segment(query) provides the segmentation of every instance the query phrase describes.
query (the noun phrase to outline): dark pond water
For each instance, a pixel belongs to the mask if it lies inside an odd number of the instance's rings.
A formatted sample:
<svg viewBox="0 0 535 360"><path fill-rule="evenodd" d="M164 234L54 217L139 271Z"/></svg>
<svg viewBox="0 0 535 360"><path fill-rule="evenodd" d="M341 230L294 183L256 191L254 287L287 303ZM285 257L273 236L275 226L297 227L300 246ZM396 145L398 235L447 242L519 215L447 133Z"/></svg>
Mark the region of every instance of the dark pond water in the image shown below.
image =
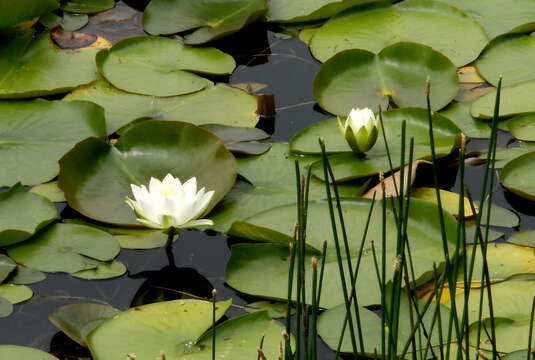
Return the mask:
<svg viewBox="0 0 535 360"><path fill-rule="evenodd" d="M33 300L16 306L13 315L0 320L0 343L33 346L51 352L61 359L81 359L89 357L88 353L57 330L48 320L48 314L60 305L80 301L102 301L121 309L128 309L139 290L144 289L151 284L173 288L203 296L208 295L213 287L217 289L219 299L233 297L235 306L229 311L228 316L235 316L243 313L239 306L256 299L239 294L225 284L225 268L229 255L229 244L233 241L222 235L196 231L186 231L173 249L177 269L169 269L164 249L148 250L123 250L118 258L128 266L129 274L117 279L98 281L88 281L61 274L49 274L45 281L31 286L37 296ZM296 132L313 123L330 117L317 107L312 92L312 81L320 66L311 56L306 45L296 38L284 39L277 33L262 25L245 28L241 33L217 42L214 46L232 54L240 65L228 81L234 83L252 82L268 85L261 93L275 94L277 112L274 118L264 119L261 126L273 132L272 140L288 141ZM90 24L79 32L99 34L115 42L124 37L142 34L139 25L140 13L121 3L114 11L100 14L92 18ZM494 202L515 211L521 218L520 229L535 229L535 209L531 204L505 192L495 180ZM467 182L475 198L479 198L478 187L484 168L469 166L467 170ZM458 182L453 168L449 174L442 174L443 186L456 190ZM64 219L79 216L71 209L60 203L59 208ZM470 142L469 150L484 149L488 143L484 139ZM319 359L332 359L334 354L322 345ZM511 139L506 133L501 133L499 146L505 147ZM519 229L498 229L508 235ZM422 178L426 181L425 173Z"/></svg>

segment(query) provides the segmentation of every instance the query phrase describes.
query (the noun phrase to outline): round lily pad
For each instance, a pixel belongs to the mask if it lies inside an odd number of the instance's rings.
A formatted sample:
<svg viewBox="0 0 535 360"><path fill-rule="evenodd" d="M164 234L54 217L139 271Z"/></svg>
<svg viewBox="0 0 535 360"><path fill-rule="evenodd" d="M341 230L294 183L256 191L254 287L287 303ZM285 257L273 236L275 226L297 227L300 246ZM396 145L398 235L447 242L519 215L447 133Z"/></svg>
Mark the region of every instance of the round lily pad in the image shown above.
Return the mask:
<svg viewBox="0 0 535 360"><path fill-rule="evenodd" d="M57 181L53 181L51 182L45 183L34 186L30 189L30 192L44 197L53 202L62 202L66 201L63 192L59 189L57 185Z"/></svg>
<svg viewBox="0 0 535 360"><path fill-rule="evenodd" d="M369 51L357 49L339 52L324 63L314 81L314 93L320 105L326 110L334 114L347 116L352 108L361 108L368 107L377 111L380 106L387 108L390 98L400 107L426 107L426 98L425 94L427 77L431 78L431 107L436 110L445 106L454 98L458 91L458 78L456 68L448 58L427 46L414 43L397 43L383 49L376 55Z"/></svg>
<svg viewBox="0 0 535 360"><path fill-rule="evenodd" d="M5 359L13 359L36 360L58 360L57 358L41 350L28 347L19 346L11 345L0 345L0 358Z"/></svg>
<svg viewBox="0 0 535 360"><path fill-rule="evenodd" d="M323 62L338 53L348 49L363 49L377 54L385 47L401 41L413 42L426 45L445 55L458 67L467 64L476 58L487 43L487 37L483 28L467 14L442 2L427 0L410 0L391 5L387 2L368 4L350 9L339 14L332 18L315 33L310 44L311 50L314 57ZM443 29L447 29L448 35L444 36Z"/></svg>
<svg viewBox="0 0 535 360"><path fill-rule="evenodd" d="M305 0L289 2L284 0L270 0L268 4L268 10L265 16L269 22L280 22L284 23L293 22L304 22L328 18L344 10L360 4L377 1L379 0Z"/></svg>
<svg viewBox="0 0 535 360"><path fill-rule="evenodd" d="M504 166L500 175L500 179L501 183L505 188L519 196L532 200L535 200L535 152L530 152L513 159Z"/></svg>
<svg viewBox="0 0 535 360"><path fill-rule="evenodd" d="M6 284L2 284L0 287L0 297L5 299L14 304L20 303L29 300L33 295L33 291L29 287L24 285Z"/></svg>
<svg viewBox="0 0 535 360"><path fill-rule="evenodd" d="M46 272L63 272L72 273L97 267L96 261L109 261L116 257L120 250L118 243L110 234L91 227L72 224L54 224L39 233L30 240L18 245L8 248L8 255L17 262L29 267Z"/></svg>
<svg viewBox="0 0 535 360"><path fill-rule="evenodd" d="M0 98L6 99L21 98L29 98L38 96L65 93L80 85L88 83L96 79L97 68L95 62L95 57L100 48L89 47L73 50L62 50L53 43L48 32L35 37L31 29L9 29L0 31L0 46L4 49L5 54L0 64ZM96 45L102 42L95 42Z"/></svg>
<svg viewBox="0 0 535 360"><path fill-rule="evenodd" d="M13 312L13 308L14 308L13 304L6 299L2 297L0 297L0 319L8 316ZM0 353L1 355L2 348L1 344L0 347Z"/></svg>
<svg viewBox="0 0 535 360"><path fill-rule="evenodd" d="M519 140L530 141L535 141L535 113L527 113L516 116L512 119L508 120L506 124L509 130L514 137Z"/></svg>
<svg viewBox="0 0 535 360"><path fill-rule="evenodd" d="M0 193L0 247L15 244L25 240L57 218L57 211L53 203L42 197L28 192L22 185L18 184L7 191Z"/></svg>
<svg viewBox="0 0 535 360"><path fill-rule="evenodd" d="M68 0L61 3L61 9L65 11L77 13L94 13L104 11L112 8L116 5L114 0Z"/></svg>
<svg viewBox="0 0 535 360"><path fill-rule="evenodd" d="M105 111L108 132L112 133L135 119L148 118L160 120L178 120L198 124L209 124L215 122L222 125L241 126L255 126L259 118L257 112L257 102L255 96L249 94L242 90L222 84L217 85L196 93L171 97L156 97L127 93L113 87L106 81L101 80L88 85L78 88L67 96L64 100L85 100L93 102L103 107Z"/></svg>
<svg viewBox="0 0 535 360"><path fill-rule="evenodd" d="M124 263L115 260L110 262L95 262L96 267L92 269L84 270L71 274L72 276L84 279L93 280L97 280L108 279L122 276L126 273L127 269Z"/></svg>
<svg viewBox="0 0 535 360"><path fill-rule="evenodd" d="M58 8L59 4L57 0L19 0L15 1L2 1L0 4L0 28L2 28L35 18L45 14Z"/></svg>
<svg viewBox="0 0 535 360"><path fill-rule="evenodd" d="M198 91L213 85L211 81L195 74L198 73L223 75L232 73L236 65L233 57L214 48L206 47L191 47L171 38L141 36L128 38L117 43L111 49L101 51L97 57L97 65L101 73L114 86L125 91L139 94L159 96L170 96L181 95Z"/></svg>
<svg viewBox="0 0 535 360"><path fill-rule="evenodd" d="M61 24L62 28L67 31L75 31L80 29L85 26L88 22L89 18L86 14L73 14L66 12L64 12L63 17Z"/></svg>
<svg viewBox="0 0 535 360"><path fill-rule="evenodd" d="M514 234L508 239L506 240L510 243L527 247L535 248L535 231L533 230L524 230L526 231L521 231Z"/></svg>
<svg viewBox="0 0 535 360"><path fill-rule="evenodd" d="M184 37L185 44L201 44L221 37L237 31L260 16L266 10L266 0L227 0L223 2L219 0L207 0L203 1L191 0L152 0L146 8L143 17L143 26L147 32L154 35L167 34L172 34L190 30L195 30Z"/></svg>
<svg viewBox="0 0 535 360"><path fill-rule="evenodd" d="M531 65L532 61L535 56L535 35L506 35L493 40L482 53L475 64L479 73L490 83L497 86L500 75L503 75L502 85L507 86L530 80L535 80L535 69Z"/></svg>
<svg viewBox="0 0 535 360"><path fill-rule="evenodd" d="M31 100L33 101L6 101L0 102L0 156L3 160L2 165L3 170L0 174L0 186L9 186L19 182L26 185L38 184L50 180L59 173L58 159L78 142L90 136L106 136L103 112L101 108L92 103L78 101L69 103L61 101Z"/></svg>
<svg viewBox="0 0 535 360"><path fill-rule="evenodd" d="M532 100L532 95L535 91L535 80L522 82L511 86L502 88L501 93L499 118L506 118L514 115L531 112L535 112L535 104ZM494 112L494 106L496 98L496 90L494 90L477 99L472 105L470 112L473 117L484 119L492 119Z"/></svg>
<svg viewBox="0 0 535 360"><path fill-rule="evenodd" d="M133 211L125 202L125 197L132 196L130 184L147 185L151 177L161 179L169 173L183 181L196 177L199 188L204 187L215 192L207 211L214 207L232 187L236 178L237 166L234 157L224 146L220 139L208 131L188 123L165 121L144 121L128 129L114 145L96 138L90 138L81 142L60 160L60 172L58 185L65 193L69 205L84 215L92 219L110 224L139 226Z"/></svg>

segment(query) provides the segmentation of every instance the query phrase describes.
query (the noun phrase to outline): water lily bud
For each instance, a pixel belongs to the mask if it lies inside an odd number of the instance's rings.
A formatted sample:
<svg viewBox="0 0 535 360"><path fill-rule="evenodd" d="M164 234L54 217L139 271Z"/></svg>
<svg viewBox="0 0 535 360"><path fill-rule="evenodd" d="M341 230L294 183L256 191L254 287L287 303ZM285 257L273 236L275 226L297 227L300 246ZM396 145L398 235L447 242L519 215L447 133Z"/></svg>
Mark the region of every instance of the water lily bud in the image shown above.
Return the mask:
<svg viewBox="0 0 535 360"><path fill-rule="evenodd" d="M338 116L338 124L348 144L355 153L364 153L373 147L373 146L377 140L378 134L378 121L375 117L373 111L368 108L362 109L352 109L349 115L345 120L345 124Z"/></svg>
<svg viewBox="0 0 535 360"><path fill-rule="evenodd" d="M137 217L137 221L150 228L158 229L181 228L189 228L204 225L213 225L213 221L208 219L199 219L205 212L212 198L214 191L206 191L204 187L197 191L197 179L193 177L182 184L179 179L168 173L162 181L155 178L151 178L148 189L145 185L139 186L131 183L131 187L135 201L127 197L126 202L134 211Z"/></svg>

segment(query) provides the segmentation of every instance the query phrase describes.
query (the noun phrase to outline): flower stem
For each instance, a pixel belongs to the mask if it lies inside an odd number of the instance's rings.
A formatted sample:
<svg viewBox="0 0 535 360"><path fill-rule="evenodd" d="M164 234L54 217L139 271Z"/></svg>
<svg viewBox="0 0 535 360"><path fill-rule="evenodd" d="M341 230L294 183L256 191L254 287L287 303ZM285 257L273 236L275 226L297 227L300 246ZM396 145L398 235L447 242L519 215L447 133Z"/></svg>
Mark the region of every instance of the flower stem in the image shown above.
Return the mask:
<svg viewBox="0 0 535 360"><path fill-rule="evenodd" d="M165 248L166 254L168 258L169 266L176 267L172 246L173 246L173 240L176 234L179 234L176 229L177 228L171 227L170 227L167 232L168 236L165 246Z"/></svg>

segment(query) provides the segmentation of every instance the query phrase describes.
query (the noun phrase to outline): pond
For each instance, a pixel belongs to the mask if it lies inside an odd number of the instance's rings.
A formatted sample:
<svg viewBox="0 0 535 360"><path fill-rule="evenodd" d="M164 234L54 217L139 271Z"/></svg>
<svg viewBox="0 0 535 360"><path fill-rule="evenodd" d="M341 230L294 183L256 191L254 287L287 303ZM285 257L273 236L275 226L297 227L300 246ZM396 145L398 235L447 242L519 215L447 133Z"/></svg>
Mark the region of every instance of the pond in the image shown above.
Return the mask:
<svg viewBox="0 0 535 360"><path fill-rule="evenodd" d="M0 48L6 48L6 61L0 65L0 155L6 165L0 177L0 358L55 359L237 359L261 358L334 359L340 346L341 357L418 358L470 357L528 359L535 344L533 318L535 295L535 161L535 105L530 96L535 74L529 63L535 51L531 24L535 7L530 1L517 1L503 21L497 21L499 2L464 4L456 0L407 0L396 3L369 1L321 1L332 8L302 0L302 7L273 0L266 16L264 0L221 1L223 8L203 14L191 1L153 1L142 14L149 1L70 0L66 1L42 0L31 15L6 7L18 22L0 15ZM200 186L212 191L201 214L215 223L198 229L180 229L171 247L163 230L143 228L123 198L134 197L129 184L146 185L151 177L162 179L168 172L184 181L195 175ZM380 127L370 149L358 151L345 139L332 114L344 119L352 108L373 108ZM304 177L310 198L297 200L294 159ZM317 277L325 269L320 303L310 261L319 261ZM247 2L250 24L244 26L244 14L217 18ZM492 130L496 93L502 96L495 140ZM200 30L203 16L220 21L213 32ZM469 292L463 290L469 262L475 263ZM287 318L292 318L293 337L282 336ZM293 283L292 310L287 307L289 275ZM435 176L439 184L443 213L436 204ZM480 201L491 195L490 219ZM430 86L431 119L427 117L426 86ZM467 248L462 252L460 232L465 227ZM492 162L486 161L488 148L497 149ZM49 358L25 347L37 348L56 357ZM35 18L34 22L14 29L14 24ZM348 300L353 294L359 300L358 309ZM434 141L429 140L429 122L433 123ZM348 232L341 227L338 203ZM400 178L412 184L399 190ZM358 285L351 290L352 270ZM464 342L461 347L455 333L460 331ZM343 237L351 243L344 253ZM461 132L470 140L464 148ZM348 319L346 305L355 310ZM323 155L318 140L325 139Z"/></svg>

